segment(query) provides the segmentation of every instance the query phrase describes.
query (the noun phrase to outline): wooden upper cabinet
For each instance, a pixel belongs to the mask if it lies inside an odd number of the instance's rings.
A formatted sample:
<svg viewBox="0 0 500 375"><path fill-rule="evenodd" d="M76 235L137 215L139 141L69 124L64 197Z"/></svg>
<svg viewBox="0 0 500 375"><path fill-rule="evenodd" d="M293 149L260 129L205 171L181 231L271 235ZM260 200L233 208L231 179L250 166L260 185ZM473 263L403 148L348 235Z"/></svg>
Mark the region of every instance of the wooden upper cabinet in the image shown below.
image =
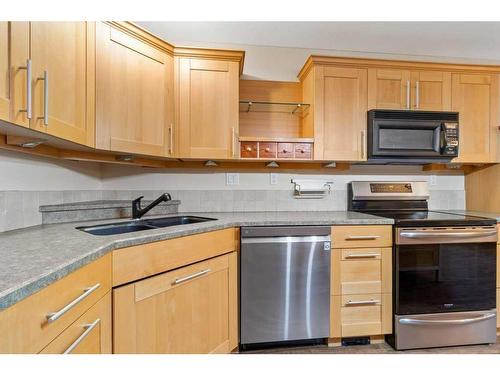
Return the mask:
<svg viewBox="0 0 500 375"><path fill-rule="evenodd" d="M87 105L91 106L93 102L87 99L87 94L92 95L92 79L87 86L87 78L93 77L94 23L90 22L31 22L31 45L33 100L33 118L31 122L31 128L40 131L68 140L93 146L94 125Z"/></svg>
<svg viewBox="0 0 500 375"><path fill-rule="evenodd" d="M411 74L408 70L374 68L368 70L368 109L410 109Z"/></svg>
<svg viewBox="0 0 500 375"><path fill-rule="evenodd" d="M28 109L27 82L28 73L27 66L27 62L30 56L29 45L29 22L0 22L0 119L14 123L25 127L29 127Z"/></svg>
<svg viewBox="0 0 500 375"><path fill-rule="evenodd" d="M239 114L239 79L240 63L236 61L209 59L183 56L176 58L177 85L178 89L176 106L178 123L179 157L218 159L226 159L236 157L239 147L237 141Z"/></svg>
<svg viewBox="0 0 500 375"><path fill-rule="evenodd" d="M411 89L410 93L411 101L411 109L418 110L441 111L447 111L451 110L451 72L431 71L411 71Z"/></svg>
<svg viewBox="0 0 500 375"><path fill-rule="evenodd" d="M368 105L369 109L387 109L420 110L445 111L450 110L451 106L451 73L447 72L418 70L410 71L410 70L373 68L369 70L368 77Z"/></svg>
<svg viewBox="0 0 500 375"><path fill-rule="evenodd" d="M482 162L495 161L496 155L496 147L497 127L499 123L499 82L498 75L482 74L453 74L452 81L452 110L459 112L459 136L460 140L459 151L459 157L453 160L455 162Z"/></svg>
<svg viewBox="0 0 500 375"><path fill-rule="evenodd" d="M136 32L129 24L128 30L97 22L96 30L96 147L101 149L139 154L161 156L171 156L173 152L172 147L173 99L173 54L168 44Z"/></svg>
<svg viewBox="0 0 500 375"><path fill-rule="evenodd" d="M324 160L347 161L367 160L365 151L366 139L367 107L367 69L327 67L320 66L315 68L316 91L314 100L315 112L315 140L323 140L314 144L317 151L315 155Z"/></svg>

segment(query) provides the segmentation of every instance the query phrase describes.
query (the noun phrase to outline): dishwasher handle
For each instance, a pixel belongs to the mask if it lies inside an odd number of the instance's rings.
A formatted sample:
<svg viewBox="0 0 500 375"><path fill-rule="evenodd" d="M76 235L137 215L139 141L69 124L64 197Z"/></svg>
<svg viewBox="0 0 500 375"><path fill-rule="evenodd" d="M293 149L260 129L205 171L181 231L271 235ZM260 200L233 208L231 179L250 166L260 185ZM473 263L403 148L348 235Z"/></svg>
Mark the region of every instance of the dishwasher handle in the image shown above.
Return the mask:
<svg viewBox="0 0 500 375"><path fill-rule="evenodd" d="M240 243L248 244L271 243L309 243L328 242L332 241L330 236L305 236L295 237L291 236L289 237L256 237L242 238Z"/></svg>

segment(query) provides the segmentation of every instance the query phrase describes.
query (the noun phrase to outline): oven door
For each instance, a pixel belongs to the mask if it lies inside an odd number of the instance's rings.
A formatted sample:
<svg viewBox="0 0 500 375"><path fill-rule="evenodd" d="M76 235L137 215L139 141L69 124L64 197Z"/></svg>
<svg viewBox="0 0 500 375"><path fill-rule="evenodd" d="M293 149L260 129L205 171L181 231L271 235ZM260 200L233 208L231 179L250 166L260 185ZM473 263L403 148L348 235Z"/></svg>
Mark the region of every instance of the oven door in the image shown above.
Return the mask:
<svg viewBox="0 0 500 375"><path fill-rule="evenodd" d="M444 312L476 311L493 309L496 305L496 227L489 227L453 228L399 228L396 232L395 259L395 315L402 315Z"/></svg>
<svg viewBox="0 0 500 375"><path fill-rule="evenodd" d="M426 121L393 119L374 119L368 132L369 142L369 157L381 158L386 157L419 158L437 158L442 156L441 152L444 140L443 126L441 121L427 120Z"/></svg>

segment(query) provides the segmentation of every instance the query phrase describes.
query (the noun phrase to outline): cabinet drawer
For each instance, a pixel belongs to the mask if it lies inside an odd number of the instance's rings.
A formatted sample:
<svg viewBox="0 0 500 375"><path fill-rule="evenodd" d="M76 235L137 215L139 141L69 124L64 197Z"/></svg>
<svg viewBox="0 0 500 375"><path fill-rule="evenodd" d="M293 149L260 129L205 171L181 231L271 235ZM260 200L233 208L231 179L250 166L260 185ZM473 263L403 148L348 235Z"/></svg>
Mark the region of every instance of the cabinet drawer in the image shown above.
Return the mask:
<svg viewBox="0 0 500 375"><path fill-rule="evenodd" d="M392 333L392 307L391 294L359 294L348 296L334 296L331 321L332 331L332 337L349 337L378 335Z"/></svg>
<svg viewBox="0 0 500 375"><path fill-rule="evenodd" d="M294 148L295 156L296 159L312 159L312 144L308 143L296 143Z"/></svg>
<svg viewBox="0 0 500 375"><path fill-rule="evenodd" d="M260 142L259 145L259 158L271 158L273 159L277 157L277 144L274 142Z"/></svg>
<svg viewBox="0 0 500 375"><path fill-rule="evenodd" d="M0 338L0 353L37 353L55 338L79 317L107 293L111 288L111 255L108 254L74 272L0 313L0 326L5 327ZM49 320L48 314L58 313Z"/></svg>
<svg viewBox="0 0 500 375"><path fill-rule="evenodd" d="M339 249L333 250L332 261L332 279L331 291L332 295L358 294L373 293L390 293L392 290L392 248L367 248L361 249Z"/></svg>
<svg viewBox="0 0 500 375"><path fill-rule="evenodd" d="M241 142L241 149L240 154L242 158L257 158L258 156L258 143L256 142Z"/></svg>
<svg viewBox="0 0 500 375"><path fill-rule="evenodd" d="M388 247L392 246L392 226L388 225L368 225L364 226L332 226L332 247L335 248L382 247Z"/></svg>
<svg viewBox="0 0 500 375"><path fill-rule="evenodd" d="M39 353L43 354L111 354L112 350L111 309L111 290L106 295L93 306Z"/></svg>
<svg viewBox="0 0 500 375"><path fill-rule="evenodd" d="M277 151L278 158L293 158L294 156L294 144L292 143L278 143L278 153Z"/></svg>

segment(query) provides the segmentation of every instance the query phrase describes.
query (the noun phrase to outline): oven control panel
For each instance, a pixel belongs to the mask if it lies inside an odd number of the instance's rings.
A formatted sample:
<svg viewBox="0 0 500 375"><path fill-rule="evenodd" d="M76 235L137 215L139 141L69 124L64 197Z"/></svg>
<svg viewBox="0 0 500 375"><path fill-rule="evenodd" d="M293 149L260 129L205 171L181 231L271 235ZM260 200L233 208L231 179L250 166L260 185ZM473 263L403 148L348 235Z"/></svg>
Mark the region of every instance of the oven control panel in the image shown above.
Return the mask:
<svg viewBox="0 0 500 375"><path fill-rule="evenodd" d="M441 148L441 154L444 155L454 156L458 156L459 138L459 127L458 123L442 123L442 135L443 133Z"/></svg>
<svg viewBox="0 0 500 375"><path fill-rule="evenodd" d="M412 193L412 187L411 183L370 183L370 189L371 193Z"/></svg>

